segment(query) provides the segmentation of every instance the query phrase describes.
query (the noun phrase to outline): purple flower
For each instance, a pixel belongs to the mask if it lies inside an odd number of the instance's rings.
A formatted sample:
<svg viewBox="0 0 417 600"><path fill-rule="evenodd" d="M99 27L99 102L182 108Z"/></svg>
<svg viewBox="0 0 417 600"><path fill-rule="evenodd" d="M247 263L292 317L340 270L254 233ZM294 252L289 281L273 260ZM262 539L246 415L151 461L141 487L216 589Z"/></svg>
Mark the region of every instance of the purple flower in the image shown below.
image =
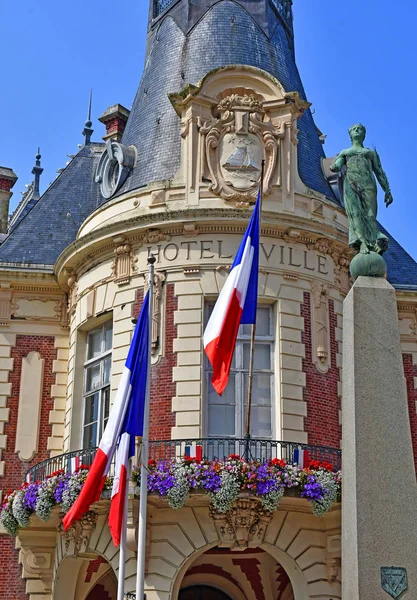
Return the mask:
<svg viewBox="0 0 417 600"><path fill-rule="evenodd" d="M39 485L35 483L32 483L25 489L24 500L23 502L25 507L26 508L33 511L35 508L37 500L37 497Z"/></svg>
<svg viewBox="0 0 417 600"><path fill-rule="evenodd" d="M319 483L314 475L310 475L307 477L307 481L304 485L304 488L300 495L300 496L305 498L309 500L317 501L322 499L327 492L327 490L323 488L323 486Z"/></svg>

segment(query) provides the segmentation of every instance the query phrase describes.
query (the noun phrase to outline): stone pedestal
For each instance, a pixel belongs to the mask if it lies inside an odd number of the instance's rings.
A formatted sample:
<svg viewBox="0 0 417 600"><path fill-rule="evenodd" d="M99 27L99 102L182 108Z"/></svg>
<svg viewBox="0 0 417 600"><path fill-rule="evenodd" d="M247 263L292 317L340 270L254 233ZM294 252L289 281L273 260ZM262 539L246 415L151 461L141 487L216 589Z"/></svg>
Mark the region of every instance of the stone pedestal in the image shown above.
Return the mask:
<svg viewBox="0 0 417 600"><path fill-rule="evenodd" d="M342 553L342 600L381 600L399 597L405 581L403 568L407 571L408 589L402 593L401 600L414 600L417 596L417 488L401 349L395 292L392 286L384 279L359 277L344 302L343 333L343 388L342 411L343 444ZM398 568L385 573L385 592L381 580L381 568Z"/></svg>

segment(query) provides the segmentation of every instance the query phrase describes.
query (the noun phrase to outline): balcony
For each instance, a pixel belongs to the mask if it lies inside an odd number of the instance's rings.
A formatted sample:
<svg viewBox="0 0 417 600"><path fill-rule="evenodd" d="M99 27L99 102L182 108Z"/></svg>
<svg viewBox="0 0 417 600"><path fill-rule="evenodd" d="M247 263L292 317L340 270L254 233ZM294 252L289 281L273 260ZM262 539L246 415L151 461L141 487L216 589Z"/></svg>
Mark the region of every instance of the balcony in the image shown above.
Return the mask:
<svg viewBox="0 0 417 600"><path fill-rule="evenodd" d="M199 439L167 440L149 441L149 460L156 461L161 461L184 457L189 451L193 453L198 447L203 459L212 460L224 460L231 455L235 455L246 461L265 461L273 459L280 459L288 463L298 463L295 459L297 451L307 451L308 460L330 463L335 471L341 469L341 450L335 448L269 440L238 438L203 438ZM35 465L27 471L27 481L41 481L58 471L66 473L72 473L81 465L90 466L94 458L97 448L78 450L53 457Z"/></svg>

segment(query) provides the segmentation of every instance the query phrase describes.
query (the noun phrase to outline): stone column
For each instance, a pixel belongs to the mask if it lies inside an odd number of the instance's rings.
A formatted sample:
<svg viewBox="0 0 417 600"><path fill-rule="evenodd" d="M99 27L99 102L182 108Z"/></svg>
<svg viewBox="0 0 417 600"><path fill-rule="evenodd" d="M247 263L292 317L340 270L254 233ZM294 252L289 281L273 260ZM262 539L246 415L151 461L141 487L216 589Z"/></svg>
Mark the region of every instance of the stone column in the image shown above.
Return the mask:
<svg viewBox="0 0 417 600"><path fill-rule="evenodd" d="M401 596L402 600L411 600L416 597L417 583L417 524L417 488L401 350L395 290L385 279L359 277L344 302L343 385L342 413L343 432L342 565L342 596L344 600L371 600L397 598L406 586L406 575L408 579L408 590Z"/></svg>

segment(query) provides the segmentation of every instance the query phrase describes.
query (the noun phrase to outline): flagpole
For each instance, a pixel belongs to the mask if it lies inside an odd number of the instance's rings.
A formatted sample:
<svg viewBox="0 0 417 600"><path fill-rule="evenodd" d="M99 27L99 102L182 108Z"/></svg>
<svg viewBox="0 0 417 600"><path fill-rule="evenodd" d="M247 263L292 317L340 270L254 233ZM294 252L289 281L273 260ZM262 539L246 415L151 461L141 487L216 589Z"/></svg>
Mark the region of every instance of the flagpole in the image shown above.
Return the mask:
<svg viewBox="0 0 417 600"><path fill-rule="evenodd" d="M150 391L150 382L152 327L153 294L154 276L154 264L156 260L154 254L149 254L148 261L149 270L148 272L149 282L148 295L149 293L148 338L148 361L147 384L144 415L143 433L141 447L141 472L140 489L139 512L137 560L136 600L143 600L144 596L146 537L147 503L148 458L149 433Z"/></svg>
<svg viewBox="0 0 417 600"><path fill-rule="evenodd" d="M117 600L124 600L125 567L126 563L127 520L128 504L128 485L130 477L130 474L127 474L127 482L124 501L124 510L122 523L120 537L119 559L118 582L117 596Z"/></svg>
<svg viewBox="0 0 417 600"><path fill-rule="evenodd" d="M251 335L250 356L249 361L248 384L247 413L246 416L246 433L245 437L246 441L245 457L248 461L250 457L249 448L249 441L251 437L250 431L251 421L252 393L253 374L254 356L255 345L256 325L256 319L255 322L251 327ZM259 211L260 209L259 227L261 230L262 218L262 210L263 188L264 172L265 160L262 160L261 167L260 194L260 204Z"/></svg>

